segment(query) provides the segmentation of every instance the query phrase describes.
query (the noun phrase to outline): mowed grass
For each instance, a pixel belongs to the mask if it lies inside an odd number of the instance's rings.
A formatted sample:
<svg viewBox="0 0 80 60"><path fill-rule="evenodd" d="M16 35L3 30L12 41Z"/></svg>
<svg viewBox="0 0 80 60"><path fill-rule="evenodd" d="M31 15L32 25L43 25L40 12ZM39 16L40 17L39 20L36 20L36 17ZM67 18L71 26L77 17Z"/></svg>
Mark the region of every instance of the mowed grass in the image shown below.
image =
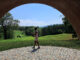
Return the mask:
<svg viewBox="0 0 80 60"><path fill-rule="evenodd" d="M72 35L70 34L59 34L57 35L50 35L39 37L39 41L41 46L57 46L71 48L80 49L80 41L76 39L72 39ZM29 46L33 46L34 42L34 37L30 36L24 36L26 35L22 36L21 38L17 38L17 37L13 39L1 40L0 41L0 51L6 50L14 48L17 48Z"/></svg>

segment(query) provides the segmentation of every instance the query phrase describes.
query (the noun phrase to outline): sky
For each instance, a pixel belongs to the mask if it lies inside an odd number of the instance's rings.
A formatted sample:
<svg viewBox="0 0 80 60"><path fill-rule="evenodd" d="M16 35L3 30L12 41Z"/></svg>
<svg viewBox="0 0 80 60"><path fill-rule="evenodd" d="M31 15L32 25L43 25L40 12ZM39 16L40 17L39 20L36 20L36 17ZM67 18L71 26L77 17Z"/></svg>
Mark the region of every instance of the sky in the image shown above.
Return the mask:
<svg viewBox="0 0 80 60"><path fill-rule="evenodd" d="M62 18L64 15L59 11L53 7L43 4L38 4L40 3L36 4L38 3L30 3L32 4L27 4L21 5L17 7L12 9L12 10L9 11L12 15L14 19L16 19L20 21L19 25L22 26L44 26L56 24L62 24L63 22L62 23Z"/></svg>

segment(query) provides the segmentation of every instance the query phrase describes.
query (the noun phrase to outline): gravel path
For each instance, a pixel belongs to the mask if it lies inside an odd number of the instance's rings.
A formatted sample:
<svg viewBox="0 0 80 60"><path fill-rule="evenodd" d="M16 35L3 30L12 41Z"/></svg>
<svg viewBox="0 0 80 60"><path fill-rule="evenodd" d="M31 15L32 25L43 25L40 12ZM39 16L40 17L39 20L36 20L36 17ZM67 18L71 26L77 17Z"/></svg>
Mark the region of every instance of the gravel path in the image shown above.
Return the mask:
<svg viewBox="0 0 80 60"><path fill-rule="evenodd" d="M61 47L47 46L41 46L41 48L39 49L37 49L37 46L35 50L32 49L32 47L25 47L13 49L0 52L0 60L80 60L80 51L79 50L66 48Z"/></svg>

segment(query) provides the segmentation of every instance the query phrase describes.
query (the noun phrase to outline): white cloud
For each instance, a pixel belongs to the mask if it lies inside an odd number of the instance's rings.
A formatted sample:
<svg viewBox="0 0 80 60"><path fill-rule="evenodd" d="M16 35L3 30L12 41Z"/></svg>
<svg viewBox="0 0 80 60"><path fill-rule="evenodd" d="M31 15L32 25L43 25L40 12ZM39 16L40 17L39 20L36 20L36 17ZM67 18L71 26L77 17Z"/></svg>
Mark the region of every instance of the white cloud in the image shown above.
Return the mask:
<svg viewBox="0 0 80 60"><path fill-rule="evenodd" d="M50 24L43 21L34 20L26 19L21 19L18 21L20 21L19 25L22 26L45 26Z"/></svg>
<svg viewBox="0 0 80 60"><path fill-rule="evenodd" d="M39 20L27 19L19 19L20 23L18 24L21 26L43 26L56 24L62 24L62 23L61 19L57 20L45 21Z"/></svg>

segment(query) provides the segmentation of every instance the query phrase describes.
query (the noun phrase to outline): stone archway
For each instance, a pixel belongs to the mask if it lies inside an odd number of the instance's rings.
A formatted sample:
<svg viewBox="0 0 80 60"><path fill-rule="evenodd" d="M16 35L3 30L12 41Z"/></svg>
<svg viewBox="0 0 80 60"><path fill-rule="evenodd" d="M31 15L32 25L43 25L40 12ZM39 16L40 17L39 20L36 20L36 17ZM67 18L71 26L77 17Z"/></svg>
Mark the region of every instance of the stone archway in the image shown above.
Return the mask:
<svg viewBox="0 0 80 60"><path fill-rule="evenodd" d="M80 40L80 12L79 14L80 8L80 0L1 0L0 3L0 18L7 12L13 8L14 8L20 5L28 3L41 3L49 5L56 8L57 9L63 13L69 20L76 32Z"/></svg>

